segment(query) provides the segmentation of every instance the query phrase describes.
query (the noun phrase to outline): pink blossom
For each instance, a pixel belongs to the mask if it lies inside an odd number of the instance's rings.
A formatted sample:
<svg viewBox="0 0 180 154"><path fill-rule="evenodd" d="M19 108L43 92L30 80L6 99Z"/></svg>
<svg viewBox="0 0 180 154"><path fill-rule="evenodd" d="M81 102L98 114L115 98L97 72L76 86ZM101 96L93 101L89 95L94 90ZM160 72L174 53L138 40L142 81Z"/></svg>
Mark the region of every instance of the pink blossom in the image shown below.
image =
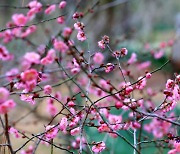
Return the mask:
<svg viewBox="0 0 180 154"><path fill-rule="evenodd" d="M45 132L46 130L45 135L46 139L49 140L53 139L57 136L58 132L58 128L56 127L55 126L55 125L48 125L47 127L46 125Z"/></svg>
<svg viewBox="0 0 180 154"><path fill-rule="evenodd" d="M32 63L37 64L41 63L40 62L40 55L38 53L34 52L28 52L24 55L24 59L32 64Z"/></svg>
<svg viewBox="0 0 180 154"><path fill-rule="evenodd" d="M128 50L125 48L121 48L120 53L121 58L122 57L128 54Z"/></svg>
<svg viewBox="0 0 180 154"><path fill-rule="evenodd" d="M26 25L27 21L27 17L22 14L14 14L12 17L13 22L18 26L22 26Z"/></svg>
<svg viewBox="0 0 180 154"><path fill-rule="evenodd" d="M19 153L22 154L33 154L34 147L31 145L30 145L27 150L23 150Z"/></svg>
<svg viewBox="0 0 180 154"><path fill-rule="evenodd" d="M159 59L164 55L164 51L163 50L159 50L159 51L154 53L154 57L155 59Z"/></svg>
<svg viewBox="0 0 180 154"><path fill-rule="evenodd" d="M122 116L120 115L114 115L110 114L108 118L110 124L112 129L115 130L119 130L121 127L120 123L122 122Z"/></svg>
<svg viewBox="0 0 180 154"><path fill-rule="evenodd" d="M16 79L17 74L18 76L19 70L16 68L12 68L10 71L6 72L6 76L8 77L6 77L8 81L12 81L15 77Z"/></svg>
<svg viewBox="0 0 180 154"><path fill-rule="evenodd" d="M9 132L9 133L14 135L15 138L19 138L20 137L19 133L14 127L10 127Z"/></svg>
<svg viewBox="0 0 180 154"><path fill-rule="evenodd" d="M45 10L45 14L50 14L54 12L56 8L56 5L54 4L52 5L51 5Z"/></svg>
<svg viewBox="0 0 180 154"><path fill-rule="evenodd" d="M60 24L62 24L66 21L65 20L64 16L57 18L57 22Z"/></svg>
<svg viewBox="0 0 180 154"><path fill-rule="evenodd" d="M75 105L76 104L72 101L68 102L68 104L69 107L74 107Z"/></svg>
<svg viewBox="0 0 180 154"><path fill-rule="evenodd" d="M1 45L0 46L0 60L6 61L9 60L10 56L10 55L7 49L5 49L7 48Z"/></svg>
<svg viewBox="0 0 180 154"><path fill-rule="evenodd" d="M151 62L149 61L145 61L147 62L143 62L138 65L138 69L140 70L147 69L151 64Z"/></svg>
<svg viewBox="0 0 180 154"><path fill-rule="evenodd" d="M79 134L80 132L80 127L79 127L72 129L70 132L71 135L74 136Z"/></svg>
<svg viewBox="0 0 180 154"><path fill-rule="evenodd" d="M39 2L35 0L34 0L30 2L29 3L28 5L30 9L27 14L27 15L29 18L33 18L35 14L41 11L42 9L42 4Z"/></svg>
<svg viewBox="0 0 180 154"><path fill-rule="evenodd" d="M115 103L115 107L118 109L120 109L123 105L123 103L118 101Z"/></svg>
<svg viewBox="0 0 180 154"><path fill-rule="evenodd" d="M137 61L137 57L136 53L132 53L130 58L127 63L130 64L132 64L136 62Z"/></svg>
<svg viewBox="0 0 180 154"><path fill-rule="evenodd" d="M62 41L57 40L56 38L54 41L54 45L53 43L55 49L59 51L64 53L65 52L69 49L67 45Z"/></svg>
<svg viewBox="0 0 180 154"><path fill-rule="evenodd" d="M25 101L33 105L36 103L33 96L35 95L31 94L22 94L20 97L21 100L24 101ZM24 92L25 93L26 93L25 89Z"/></svg>
<svg viewBox="0 0 180 154"><path fill-rule="evenodd" d="M171 90L173 89L175 84L173 80L169 79L168 79L166 83L166 89Z"/></svg>
<svg viewBox="0 0 180 154"><path fill-rule="evenodd" d="M92 147L92 151L96 153L100 153L101 152L106 148L105 144L102 140L102 142L97 143L93 146Z"/></svg>
<svg viewBox="0 0 180 154"><path fill-rule="evenodd" d="M23 81L27 82L28 81L37 80L38 76L38 72L34 69L30 69L26 71L21 73L21 77Z"/></svg>
<svg viewBox="0 0 180 154"><path fill-rule="evenodd" d="M140 90L142 90L146 85L146 78L140 77L137 79L140 80L136 85L136 88Z"/></svg>
<svg viewBox="0 0 180 154"><path fill-rule="evenodd" d="M66 132L66 129L68 125L68 121L66 117L63 117L60 122L59 125L59 129L64 132Z"/></svg>
<svg viewBox="0 0 180 154"><path fill-rule="evenodd" d="M104 41L102 40L98 42L98 46L102 49L105 49L106 46L104 45L106 45Z"/></svg>
<svg viewBox="0 0 180 154"><path fill-rule="evenodd" d="M48 102L47 109L48 113L52 116L55 116L57 113L57 109L54 104L54 101L51 97L49 100L48 98Z"/></svg>
<svg viewBox="0 0 180 154"><path fill-rule="evenodd" d="M35 25L31 25L33 26L29 26L25 31L26 32L24 32L19 36L23 38L24 38L28 36L34 32L35 32L37 28L36 27Z"/></svg>
<svg viewBox="0 0 180 154"><path fill-rule="evenodd" d="M44 85L44 93L48 95L52 93L52 87L50 85L46 85L45 87Z"/></svg>
<svg viewBox="0 0 180 154"><path fill-rule="evenodd" d="M93 58L93 61L98 64L101 64L102 63L104 59L104 55L102 53L99 52L95 53L95 54Z"/></svg>
<svg viewBox="0 0 180 154"><path fill-rule="evenodd" d="M109 132L110 130L110 129L107 124L102 124L98 127L98 131L101 132Z"/></svg>
<svg viewBox="0 0 180 154"><path fill-rule="evenodd" d="M107 63L105 69L106 74L107 73L112 72L115 68L114 64L111 63Z"/></svg>
<svg viewBox="0 0 180 154"><path fill-rule="evenodd" d="M74 28L79 31L79 30L83 31L85 26L84 25L84 24L80 22L76 22L74 25Z"/></svg>
<svg viewBox="0 0 180 154"><path fill-rule="evenodd" d="M47 56L41 59L41 64L44 65L52 64L54 62L56 55L56 51L54 49L50 49L47 54Z"/></svg>
<svg viewBox="0 0 180 154"><path fill-rule="evenodd" d="M5 103L0 104L0 114L7 114L5 113L9 112L10 109L13 109L16 105L14 101L12 100L8 100L4 102Z"/></svg>
<svg viewBox="0 0 180 154"><path fill-rule="evenodd" d="M62 36L63 35L65 37L69 37L71 35L72 31L73 30L69 27L65 27L63 30Z"/></svg>
<svg viewBox="0 0 180 154"><path fill-rule="evenodd" d="M9 92L6 88L2 87L0 87L0 104L4 103L8 98L9 96Z"/></svg>
<svg viewBox="0 0 180 154"><path fill-rule="evenodd" d="M66 7L67 2L65 1L61 1L59 5L59 8L62 9Z"/></svg>
<svg viewBox="0 0 180 154"><path fill-rule="evenodd" d="M148 72L147 74L146 72L146 79L150 79L152 75L152 74Z"/></svg>
<svg viewBox="0 0 180 154"><path fill-rule="evenodd" d="M87 39L85 33L82 31L78 31L77 38L77 39L81 41L85 41Z"/></svg>
<svg viewBox="0 0 180 154"><path fill-rule="evenodd" d="M41 9L42 5L41 3L36 0L32 0L34 1L30 1L28 5L30 8L30 9L34 8L38 9Z"/></svg>

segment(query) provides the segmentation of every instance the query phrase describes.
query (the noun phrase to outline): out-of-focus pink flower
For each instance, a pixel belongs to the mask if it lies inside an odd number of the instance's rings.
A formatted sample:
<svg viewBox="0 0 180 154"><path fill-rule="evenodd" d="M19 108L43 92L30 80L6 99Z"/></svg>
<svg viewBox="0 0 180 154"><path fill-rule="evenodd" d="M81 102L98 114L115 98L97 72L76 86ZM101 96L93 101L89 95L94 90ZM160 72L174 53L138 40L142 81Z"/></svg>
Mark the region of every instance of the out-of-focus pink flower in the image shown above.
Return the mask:
<svg viewBox="0 0 180 154"><path fill-rule="evenodd" d="M19 138L20 136L18 132L14 127L10 127L9 132L9 133L14 135L15 138Z"/></svg>
<svg viewBox="0 0 180 154"><path fill-rule="evenodd" d="M41 3L36 0L32 0L34 1L30 1L28 5L30 9L34 8L39 9L41 9L42 5Z"/></svg>
<svg viewBox="0 0 180 154"><path fill-rule="evenodd" d="M60 41L56 39L55 39L53 44L55 49L59 51L64 53L65 52L69 49L67 45L62 41Z"/></svg>
<svg viewBox="0 0 180 154"><path fill-rule="evenodd" d="M46 85L45 87L44 85L44 93L48 95L52 93L52 87L50 85Z"/></svg>
<svg viewBox="0 0 180 154"><path fill-rule="evenodd" d="M34 32L36 31L37 27L34 25L30 26L24 31L26 32L24 32L19 36L23 38L24 38L28 36Z"/></svg>
<svg viewBox="0 0 180 154"><path fill-rule="evenodd" d="M130 64L132 64L136 62L137 61L137 57L136 53L132 53L130 58L127 63Z"/></svg>
<svg viewBox="0 0 180 154"><path fill-rule="evenodd" d="M26 25L27 21L27 17L22 14L14 14L12 17L13 22L18 26L22 26Z"/></svg>
<svg viewBox="0 0 180 154"><path fill-rule="evenodd" d="M82 31L78 31L77 38L77 39L81 41L85 41L87 39L85 33Z"/></svg>
<svg viewBox="0 0 180 154"><path fill-rule="evenodd" d="M54 4L52 5L51 5L45 10L45 14L50 14L54 12L56 8L56 5Z"/></svg>
<svg viewBox="0 0 180 154"><path fill-rule="evenodd" d="M53 139L57 136L58 132L58 128L56 127L55 126L55 125L48 125L47 127L46 125L45 132L46 130L45 135L46 139L49 140Z"/></svg>
<svg viewBox="0 0 180 154"><path fill-rule="evenodd" d="M66 7L67 2L65 1L61 1L59 5L59 8L62 9Z"/></svg>
<svg viewBox="0 0 180 154"><path fill-rule="evenodd" d="M0 104L4 103L8 98L9 96L9 92L6 88L2 87L0 87Z"/></svg>
<svg viewBox="0 0 180 154"><path fill-rule="evenodd" d="M5 49L7 48L1 45L0 46L0 60L6 61L10 59L10 55L7 49Z"/></svg>
<svg viewBox="0 0 180 154"><path fill-rule="evenodd" d="M6 77L8 81L12 81L15 77L16 79L17 74L18 76L19 70L16 68L12 68L10 71L6 72L6 76L8 77Z"/></svg>
<svg viewBox="0 0 180 154"><path fill-rule="evenodd" d="M52 116L55 116L57 113L57 109L54 104L54 100L50 98L49 100L48 98L48 102L47 109L48 113Z"/></svg>
<svg viewBox="0 0 180 154"><path fill-rule="evenodd" d="M102 63L104 59L104 55L102 53L99 52L95 53L95 54L93 58L93 61L98 64L102 64Z"/></svg>
<svg viewBox="0 0 180 154"><path fill-rule="evenodd" d="M40 55L38 53L34 52L28 52L24 55L24 59L32 64L32 63L37 64L41 63L40 62Z"/></svg>
<svg viewBox="0 0 180 154"><path fill-rule="evenodd" d="M14 101L10 99L10 100L5 101L4 103L0 104L0 114L7 114L5 113L9 112L9 110L14 108L16 105Z"/></svg>
<svg viewBox="0 0 180 154"><path fill-rule="evenodd" d="M80 132L80 127L79 127L72 129L70 132L71 135L74 136L79 134Z"/></svg>
<svg viewBox="0 0 180 154"><path fill-rule="evenodd" d="M138 65L138 69L140 70L147 69L151 64L151 62L150 61L146 61L144 62L143 62Z"/></svg>
<svg viewBox="0 0 180 154"><path fill-rule="evenodd" d="M63 30L62 36L63 35L65 37L69 37L72 33L72 29L69 27L65 27Z"/></svg>
<svg viewBox="0 0 180 154"><path fill-rule="evenodd" d="M57 22L60 24L62 24L66 21L65 20L64 16L57 18Z"/></svg>
<svg viewBox="0 0 180 154"><path fill-rule="evenodd" d="M103 141L99 143L96 143L96 145L92 146L92 151L96 153L99 153L103 151L106 147L104 142Z"/></svg>
<svg viewBox="0 0 180 154"><path fill-rule="evenodd" d="M164 51L163 50L159 50L159 51L154 53L154 57L155 59L159 59L164 55Z"/></svg>
<svg viewBox="0 0 180 154"><path fill-rule="evenodd" d="M19 153L22 154L33 154L33 151L34 149L32 145L30 145L27 150L23 150Z"/></svg>
<svg viewBox="0 0 180 154"><path fill-rule="evenodd" d="M66 132L66 129L68 125L68 121L66 117L63 117L60 122L59 124L59 128L62 132Z"/></svg>
<svg viewBox="0 0 180 154"><path fill-rule="evenodd" d="M52 64L54 62L56 55L56 51L54 49L50 49L47 54L47 56L41 59L41 64L44 65Z"/></svg>

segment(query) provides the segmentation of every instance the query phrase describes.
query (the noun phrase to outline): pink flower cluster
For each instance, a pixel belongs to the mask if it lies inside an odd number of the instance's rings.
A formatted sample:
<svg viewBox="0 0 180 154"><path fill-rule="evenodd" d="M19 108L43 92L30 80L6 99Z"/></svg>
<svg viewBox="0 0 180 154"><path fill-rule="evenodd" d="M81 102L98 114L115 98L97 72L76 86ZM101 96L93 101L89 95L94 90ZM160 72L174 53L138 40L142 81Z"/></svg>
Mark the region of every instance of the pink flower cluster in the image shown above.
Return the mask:
<svg viewBox="0 0 180 154"><path fill-rule="evenodd" d="M7 113L16 106L16 102L15 104L14 100L10 99L8 99L9 97L9 92L6 88L2 87L0 87L0 114L6 114Z"/></svg>

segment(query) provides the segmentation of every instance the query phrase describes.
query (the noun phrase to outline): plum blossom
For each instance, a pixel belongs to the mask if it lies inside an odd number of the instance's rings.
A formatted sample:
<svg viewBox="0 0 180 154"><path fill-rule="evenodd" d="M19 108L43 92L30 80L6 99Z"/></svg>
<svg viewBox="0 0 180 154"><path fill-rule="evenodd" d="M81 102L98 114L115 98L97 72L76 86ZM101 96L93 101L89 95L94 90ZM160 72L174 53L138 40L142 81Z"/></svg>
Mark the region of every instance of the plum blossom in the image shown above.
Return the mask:
<svg viewBox="0 0 180 154"><path fill-rule="evenodd" d="M60 9L64 9L66 6L67 2L63 0L63 1L60 2L59 7Z"/></svg>
<svg viewBox="0 0 180 154"><path fill-rule="evenodd" d="M18 26L22 26L26 25L27 21L28 21L27 17L22 14L14 14L12 17L13 22Z"/></svg>
<svg viewBox="0 0 180 154"><path fill-rule="evenodd" d="M44 88L44 93L48 95L52 93L52 86L48 85L44 86L43 90Z"/></svg>
<svg viewBox="0 0 180 154"><path fill-rule="evenodd" d="M80 132L80 127L79 127L72 129L70 132L71 135L74 136L79 134Z"/></svg>
<svg viewBox="0 0 180 154"><path fill-rule="evenodd" d="M62 24L66 21L65 20L64 16L57 18L57 22L60 24Z"/></svg>
<svg viewBox="0 0 180 154"><path fill-rule="evenodd" d="M22 154L32 154L34 149L35 148L31 145L30 145L27 150L23 150L19 153Z"/></svg>
<svg viewBox="0 0 180 154"><path fill-rule="evenodd" d="M0 104L4 103L8 98L9 96L9 92L6 88L2 87L0 87Z"/></svg>
<svg viewBox="0 0 180 154"><path fill-rule="evenodd" d="M54 4L52 5L51 5L45 10L45 14L49 14L48 15L54 12L56 8L56 5Z"/></svg>
<svg viewBox="0 0 180 154"><path fill-rule="evenodd" d="M8 100L4 102L5 103L0 104L0 114L7 114L5 113L9 112L9 110L14 108L16 105L16 103L11 99Z"/></svg>
<svg viewBox="0 0 180 154"><path fill-rule="evenodd" d="M11 57L11 56L5 46L0 45L0 60L6 61L10 59Z"/></svg>
<svg viewBox="0 0 180 154"><path fill-rule="evenodd" d="M19 138L20 136L18 131L16 131L18 130L13 127L10 127L9 129L9 133L14 135L15 138Z"/></svg>
<svg viewBox="0 0 180 154"><path fill-rule="evenodd" d="M102 53L99 52L95 53L95 54L93 58L93 61L98 64L101 64L102 63L104 59L104 55Z"/></svg>
<svg viewBox="0 0 180 154"><path fill-rule="evenodd" d="M77 38L77 39L81 41L85 41L87 39L85 33L82 31L78 31Z"/></svg>
<svg viewBox="0 0 180 154"><path fill-rule="evenodd" d="M45 132L46 130L45 134L45 138L48 140L54 139L57 135L58 133L58 129L59 128L55 127L55 125L48 125L47 127L46 125Z"/></svg>
<svg viewBox="0 0 180 154"><path fill-rule="evenodd" d="M41 60L41 64L44 65L48 65L53 63L56 57L56 51L54 49L50 49L47 54L46 57L42 58Z"/></svg>
<svg viewBox="0 0 180 154"><path fill-rule="evenodd" d="M105 144L102 140L101 142L97 143L93 146L92 147L92 151L96 153L100 153L101 152L106 148Z"/></svg>
<svg viewBox="0 0 180 154"><path fill-rule="evenodd" d="M137 57L136 53L132 53L130 58L127 63L130 64L132 64L136 62L137 61Z"/></svg>
<svg viewBox="0 0 180 154"><path fill-rule="evenodd" d="M68 121L66 117L63 117L60 122L59 124L59 128L62 132L66 132L66 129L68 125Z"/></svg>
<svg viewBox="0 0 180 154"><path fill-rule="evenodd" d="M37 64L41 63L40 62L40 55L38 53L34 52L28 52L24 55L24 59L32 64L32 63Z"/></svg>
<svg viewBox="0 0 180 154"><path fill-rule="evenodd" d="M69 49L67 45L62 41L55 39L53 44L55 49L63 53L65 52Z"/></svg>

